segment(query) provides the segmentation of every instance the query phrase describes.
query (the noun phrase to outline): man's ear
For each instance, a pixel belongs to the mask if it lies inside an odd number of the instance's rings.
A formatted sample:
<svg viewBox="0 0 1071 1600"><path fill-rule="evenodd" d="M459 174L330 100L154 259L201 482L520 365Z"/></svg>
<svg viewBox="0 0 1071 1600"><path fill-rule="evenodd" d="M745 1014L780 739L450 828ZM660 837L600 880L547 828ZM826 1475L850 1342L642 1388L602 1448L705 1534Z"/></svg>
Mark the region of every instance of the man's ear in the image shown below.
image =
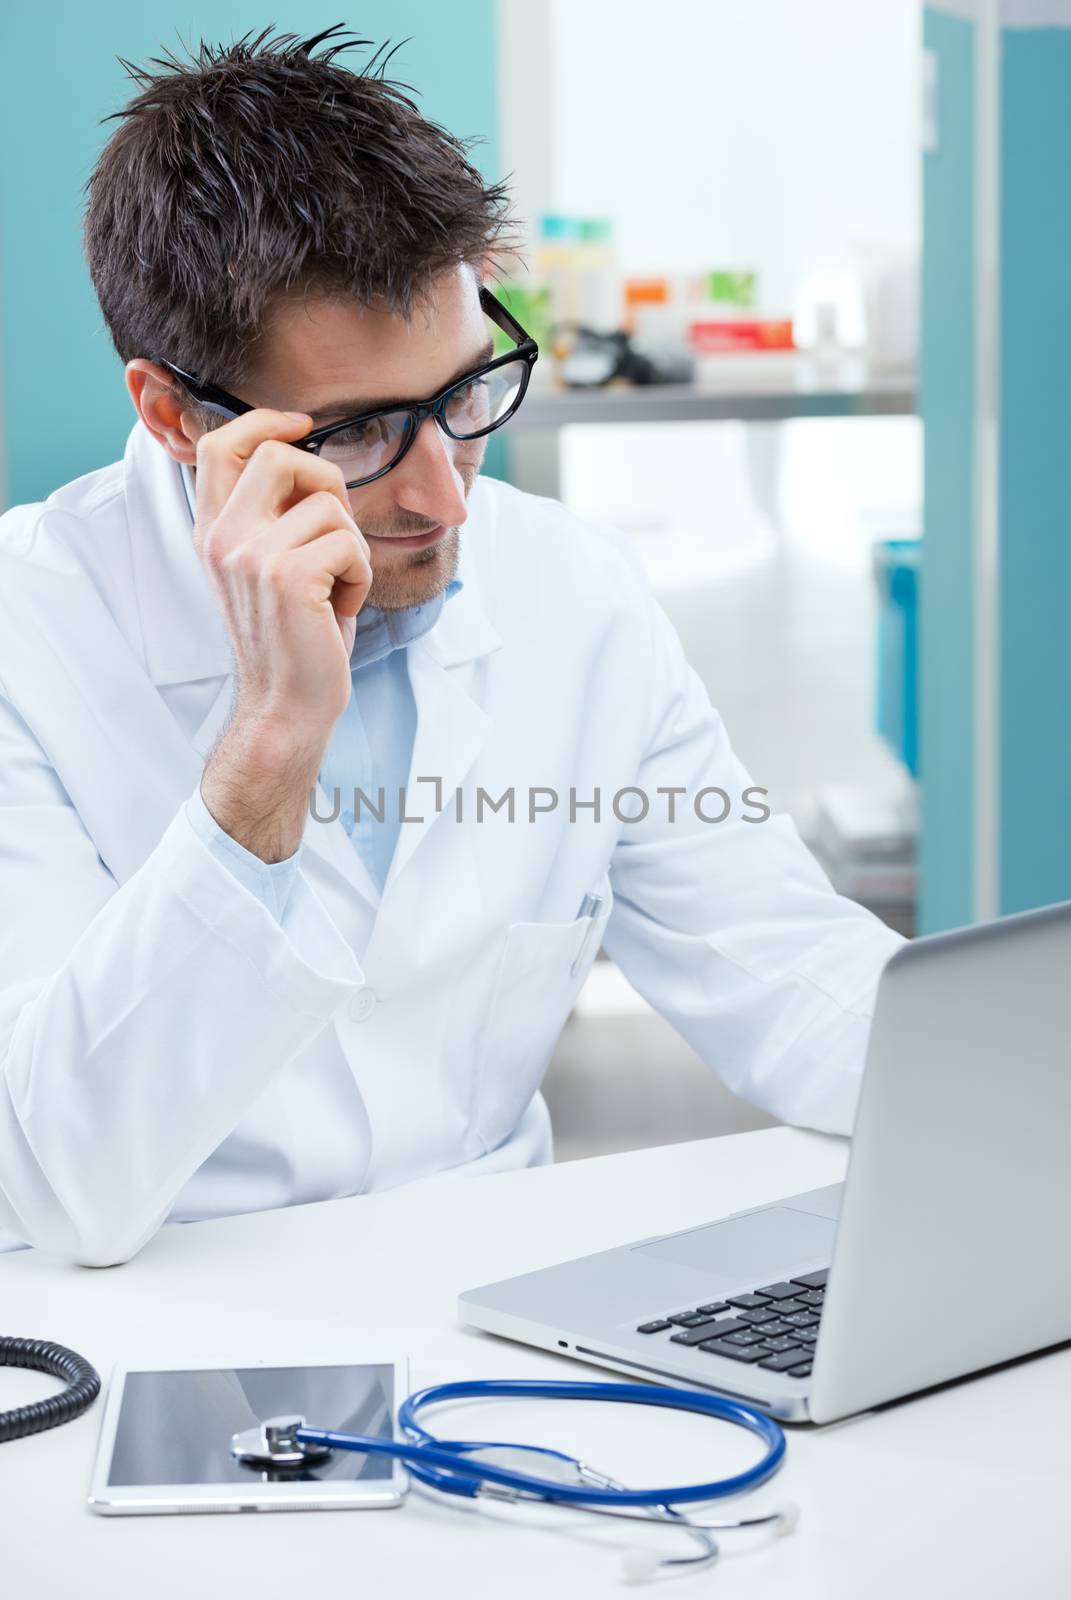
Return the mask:
<svg viewBox="0 0 1071 1600"><path fill-rule="evenodd" d="M176 393L176 383L165 369L146 359L138 358L126 363L125 380L139 418L154 438L175 461L190 465L196 464L196 442L203 431L188 405L184 406L181 393Z"/></svg>

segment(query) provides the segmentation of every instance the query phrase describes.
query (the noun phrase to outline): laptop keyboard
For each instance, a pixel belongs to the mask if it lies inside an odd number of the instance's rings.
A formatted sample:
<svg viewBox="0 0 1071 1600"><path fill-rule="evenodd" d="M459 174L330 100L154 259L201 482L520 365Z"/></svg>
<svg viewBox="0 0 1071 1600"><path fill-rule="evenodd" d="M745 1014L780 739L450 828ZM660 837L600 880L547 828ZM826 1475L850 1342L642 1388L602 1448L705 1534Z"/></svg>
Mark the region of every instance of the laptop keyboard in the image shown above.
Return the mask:
<svg viewBox="0 0 1071 1600"><path fill-rule="evenodd" d="M744 1293L644 1322L635 1331L645 1335L667 1334L669 1342L803 1379L811 1374L813 1347L817 1339L828 1271L821 1270Z"/></svg>

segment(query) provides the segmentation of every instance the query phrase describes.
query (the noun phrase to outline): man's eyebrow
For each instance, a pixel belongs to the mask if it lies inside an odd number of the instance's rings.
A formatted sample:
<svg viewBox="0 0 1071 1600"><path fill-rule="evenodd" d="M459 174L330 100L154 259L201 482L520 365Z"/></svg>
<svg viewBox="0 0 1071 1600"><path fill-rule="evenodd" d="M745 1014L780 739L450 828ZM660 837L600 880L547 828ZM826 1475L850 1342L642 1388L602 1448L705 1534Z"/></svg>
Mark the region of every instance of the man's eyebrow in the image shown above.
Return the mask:
<svg viewBox="0 0 1071 1600"><path fill-rule="evenodd" d="M390 396L385 398L363 397L340 400L308 413L315 424L321 424L391 407L413 404L413 396ZM489 362L494 356L494 343L490 338L483 347L456 370L453 376L440 386L438 392Z"/></svg>

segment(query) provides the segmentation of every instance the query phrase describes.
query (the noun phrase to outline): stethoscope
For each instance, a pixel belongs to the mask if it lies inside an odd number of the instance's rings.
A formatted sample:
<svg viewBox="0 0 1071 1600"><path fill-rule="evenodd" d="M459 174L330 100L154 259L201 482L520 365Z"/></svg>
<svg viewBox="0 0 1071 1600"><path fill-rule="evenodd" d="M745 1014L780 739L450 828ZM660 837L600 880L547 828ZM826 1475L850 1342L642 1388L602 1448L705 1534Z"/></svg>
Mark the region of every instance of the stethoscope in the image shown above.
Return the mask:
<svg viewBox="0 0 1071 1600"><path fill-rule="evenodd" d="M762 1516L698 1523L674 1509L678 1505L710 1501L748 1492L767 1481L781 1467L786 1451L785 1436L776 1421L737 1400L679 1388L613 1383L476 1380L430 1386L408 1397L399 1408L397 1440L307 1427L304 1416L275 1417L232 1437L231 1454L252 1468L282 1472L308 1469L326 1461L334 1450L347 1450L399 1459L419 1482L446 1494L511 1502L541 1501L631 1520L663 1521L699 1540L701 1555L661 1560L645 1550L629 1550L622 1559L626 1579L638 1583L669 1569L711 1566L720 1554L715 1533L764 1527L781 1534L792 1532L799 1517L794 1507L786 1506ZM488 1441L439 1439L416 1420L419 1413L436 1404L487 1398L598 1400L660 1407L697 1413L741 1427L763 1440L766 1452L758 1463L732 1477L688 1485L631 1490L574 1457L553 1449ZM521 1469L539 1457L545 1476Z"/></svg>

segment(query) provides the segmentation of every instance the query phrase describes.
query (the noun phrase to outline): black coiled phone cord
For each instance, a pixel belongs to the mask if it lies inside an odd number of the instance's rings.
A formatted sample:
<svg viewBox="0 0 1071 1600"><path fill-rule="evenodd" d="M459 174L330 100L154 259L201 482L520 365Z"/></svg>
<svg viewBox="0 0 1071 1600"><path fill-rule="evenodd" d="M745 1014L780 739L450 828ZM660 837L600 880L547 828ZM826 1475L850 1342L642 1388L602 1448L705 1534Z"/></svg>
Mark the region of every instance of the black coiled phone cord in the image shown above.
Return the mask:
<svg viewBox="0 0 1071 1600"><path fill-rule="evenodd" d="M92 1365L80 1355L63 1346L43 1340L0 1336L0 1366L12 1366L42 1371L67 1381L67 1387L59 1393L31 1404L0 1412L0 1443L20 1438L63 1424L78 1416L95 1400L100 1389L100 1377Z"/></svg>

